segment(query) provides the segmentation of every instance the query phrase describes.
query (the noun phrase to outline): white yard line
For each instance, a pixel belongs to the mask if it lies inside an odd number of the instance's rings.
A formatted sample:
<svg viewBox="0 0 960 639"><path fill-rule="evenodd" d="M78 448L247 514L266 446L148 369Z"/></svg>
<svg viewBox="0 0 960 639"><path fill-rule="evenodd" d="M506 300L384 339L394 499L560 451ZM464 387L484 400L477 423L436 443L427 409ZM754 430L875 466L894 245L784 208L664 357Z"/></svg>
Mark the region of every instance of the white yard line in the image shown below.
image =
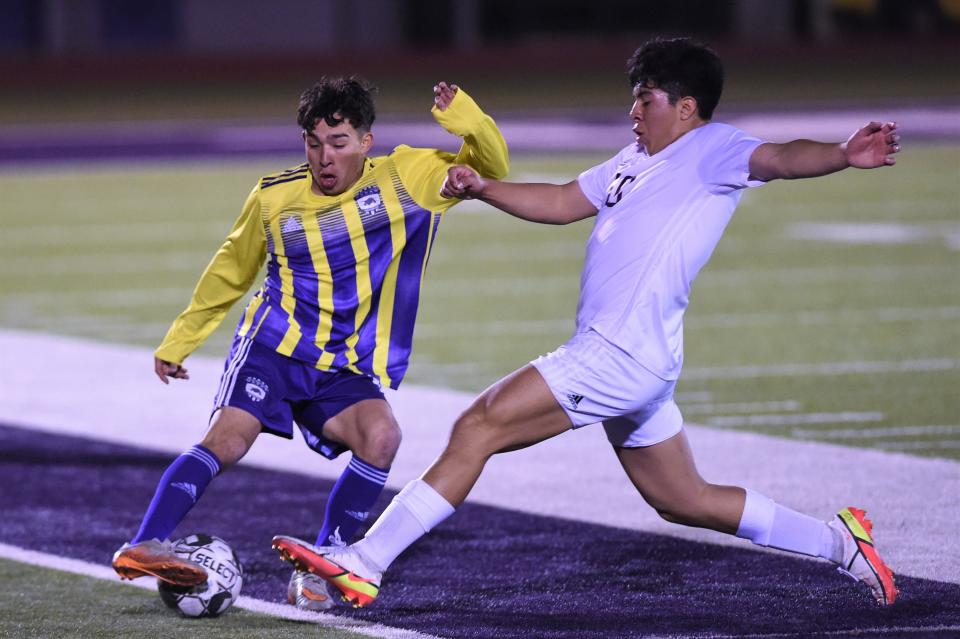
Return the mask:
<svg viewBox="0 0 960 639"><path fill-rule="evenodd" d="M960 556L942 551L956 546L955 532L960 526L956 497L960 481L960 462L778 438L753 433L722 431L690 425L686 427L702 475L715 482L748 486L794 508L825 519L847 504L865 507L873 518L880 548L895 570L903 574L960 584ZM203 431L223 363L218 359L197 356L187 361L192 380L164 386L153 377L151 350L3 329L0 333L0 365L12 373L0 387L0 423L112 441L176 454L194 444ZM600 428L586 427L521 451L493 457L471 495L471 501L527 512L753 549L752 544L732 537L666 523L640 499L619 466ZM405 434L387 485L396 490L420 474L443 449L452 420L470 403L471 394L409 386L387 394ZM337 478L348 459L327 462L299 443L266 436L259 440L243 462L261 467L295 471L329 479ZM923 499L917 499L918 484L923 486ZM810 374L809 367L800 367L800 374Z"/></svg>
<svg viewBox="0 0 960 639"><path fill-rule="evenodd" d="M953 250L960 249L956 238L960 236L960 227L946 222L914 223L873 222L869 223L857 222L836 222L824 223L805 222L788 225L787 236L795 239L860 245L864 244L885 245L936 243L943 243Z"/></svg>
<svg viewBox="0 0 960 639"><path fill-rule="evenodd" d="M960 359L944 358L930 358L928 359L881 361L851 361L845 362L776 364L761 366L730 366L689 368L684 370L683 377L687 380L780 377L811 376L831 376L851 374L873 374L927 372L934 372L960 369Z"/></svg>
<svg viewBox="0 0 960 639"><path fill-rule="evenodd" d="M746 413L764 411L783 411L787 412L799 410L801 406L800 402L792 400L784 401L754 402L708 403L691 403L685 404L682 412L685 416L696 415L711 415L721 413Z"/></svg>
<svg viewBox="0 0 960 639"><path fill-rule="evenodd" d="M141 220L131 224L103 223L84 223L64 225L42 225L36 224L19 228L5 228L4 235L19 250L28 247L42 247L47 249L57 246L75 248L86 246L93 250L98 250L114 241L132 245L147 243L174 243L184 240L184 230L181 226L164 222ZM192 220L190 230L192 236L201 235L226 236L230 231L227 220Z"/></svg>
<svg viewBox="0 0 960 639"><path fill-rule="evenodd" d="M434 639L433 636L410 630L396 628L335 615L300 610L294 606L274 603L241 595L235 603L236 607L272 617L290 620L310 622L326 627L353 632L361 635L386 639ZM0 543L0 557L16 561L103 580L117 582L122 585L135 587L156 592L156 579L142 578L130 581L121 581L117 574L108 566L31 550Z"/></svg>
<svg viewBox="0 0 960 639"><path fill-rule="evenodd" d="M713 393L706 391L679 391L675 393L675 400L685 402L685 405L694 403L709 402L713 400Z"/></svg>
<svg viewBox="0 0 960 639"><path fill-rule="evenodd" d="M833 439L850 439L900 437L914 437L928 435L955 435L960 434L960 425L929 425L927 426L915 426L833 429L792 429L791 434L798 438L815 437Z"/></svg>
<svg viewBox="0 0 960 639"><path fill-rule="evenodd" d="M899 282L907 280L925 280L930 278L952 276L957 268L951 264L925 264L912 266L855 266L839 269L834 266L811 266L777 269L744 268L740 269L718 269L706 268L698 278L701 287L706 283L711 287L722 285L738 286L754 281L797 283L868 281Z"/></svg>
<svg viewBox="0 0 960 639"><path fill-rule="evenodd" d="M845 323L860 324L947 320L960 319L960 306L947 306L945 307L913 307L907 308L891 307L813 311L806 311L782 313L771 312L763 313L737 313L691 314L686 323L690 329L711 328L737 328L758 326L811 325L837 325Z"/></svg>
<svg viewBox="0 0 960 639"><path fill-rule="evenodd" d="M884 420L884 414L880 412L847 412L824 412L783 415L775 414L741 415L735 415L711 417L705 420L706 425L714 427L727 428L769 426L780 426L822 424L875 422Z"/></svg>
<svg viewBox="0 0 960 639"><path fill-rule="evenodd" d="M898 442L879 442L875 445L886 450L897 451L915 451L938 450L950 450L960 448L960 440L938 440L936 441Z"/></svg>
<svg viewBox="0 0 960 639"><path fill-rule="evenodd" d="M44 254L10 260L0 272L0 277L15 279L25 276L69 273L73 275L94 275L104 273L114 274L149 273L154 274L158 271L185 271L195 272L203 268L204 260L208 260L212 253L192 251L169 251L155 259L145 260L142 252L118 253L91 252L73 256L55 256Z"/></svg>
<svg viewBox="0 0 960 639"><path fill-rule="evenodd" d="M26 304L33 306L53 306L57 308L72 307L87 305L108 305L113 306L180 303L185 304L190 300L182 287L172 287L151 289L142 287L134 288L113 288L109 289L93 288L86 290L34 290L27 292L9 293L4 294L4 304L11 306Z"/></svg>

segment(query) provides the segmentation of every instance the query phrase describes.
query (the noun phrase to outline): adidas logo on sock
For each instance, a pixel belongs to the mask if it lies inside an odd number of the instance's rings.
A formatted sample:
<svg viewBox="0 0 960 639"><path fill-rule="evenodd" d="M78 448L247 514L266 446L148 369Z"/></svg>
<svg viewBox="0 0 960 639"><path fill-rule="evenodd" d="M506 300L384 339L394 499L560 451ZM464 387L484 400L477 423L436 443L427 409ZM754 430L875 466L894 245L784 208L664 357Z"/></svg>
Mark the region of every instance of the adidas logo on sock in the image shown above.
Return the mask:
<svg viewBox="0 0 960 639"><path fill-rule="evenodd" d="M342 547L346 546L346 542L343 541L340 535L339 526L334 529L334 531L328 536L328 540L332 546L338 546Z"/></svg>
<svg viewBox="0 0 960 639"><path fill-rule="evenodd" d="M197 488L195 484L184 482L177 482L170 485L173 487L179 489L185 492L190 496L191 500L195 503L197 499Z"/></svg>
<svg viewBox="0 0 960 639"><path fill-rule="evenodd" d="M352 511L348 510L344 512L349 516L362 522L366 520L369 516L369 512L363 511L364 512L358 511Z"/></svg>

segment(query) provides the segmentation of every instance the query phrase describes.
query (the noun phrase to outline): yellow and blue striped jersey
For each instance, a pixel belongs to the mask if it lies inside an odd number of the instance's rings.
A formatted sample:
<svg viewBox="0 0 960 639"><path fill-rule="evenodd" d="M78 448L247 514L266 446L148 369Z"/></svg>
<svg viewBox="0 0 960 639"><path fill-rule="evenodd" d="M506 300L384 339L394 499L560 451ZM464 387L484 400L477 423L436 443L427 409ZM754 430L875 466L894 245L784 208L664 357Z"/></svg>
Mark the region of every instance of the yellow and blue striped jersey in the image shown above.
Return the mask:
<svg viewBox="0 0 960 639"><path fill-rule="evenodd" d="M439 193L449 166L467 163L484 176L502 178L508 171L507 145L492 119L461 89L446 110L433 109L434 118L448 131L465 138L458 154L398 145L390 155L366 159L362 176L350 189L337 196L319 196L311 190L312 178L307 163L261 179L248 198L239 219L199 280L188 308L175 319L155 356L179 364L215 330L233 303L248 290L266 259L266 279L247 306L237 329L238 335L247 336L281 354L324 370L346 369L373 377L395 389L407 371L422 280L440 219L457 200L442 198Z"/></svg>

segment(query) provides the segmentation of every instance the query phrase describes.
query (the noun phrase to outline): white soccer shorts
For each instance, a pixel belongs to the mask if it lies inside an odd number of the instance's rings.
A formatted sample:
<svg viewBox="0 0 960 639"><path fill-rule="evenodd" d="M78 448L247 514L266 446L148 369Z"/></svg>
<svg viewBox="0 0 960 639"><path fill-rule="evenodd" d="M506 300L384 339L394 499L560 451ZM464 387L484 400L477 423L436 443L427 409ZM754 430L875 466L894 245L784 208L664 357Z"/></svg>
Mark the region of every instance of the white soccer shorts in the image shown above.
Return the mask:
<svg viewBox="0 0 960 639"><path fill-rule="evenodd" d="M557 400L566 412L575 428L602 421L609 441L615 446L628 448L650 446L668 439L680 431L683 422L681 413L673 398L676 382L659 378L637 362L625 352L592 330L577 334L556 350L531 362L545 380Z"/></svg>

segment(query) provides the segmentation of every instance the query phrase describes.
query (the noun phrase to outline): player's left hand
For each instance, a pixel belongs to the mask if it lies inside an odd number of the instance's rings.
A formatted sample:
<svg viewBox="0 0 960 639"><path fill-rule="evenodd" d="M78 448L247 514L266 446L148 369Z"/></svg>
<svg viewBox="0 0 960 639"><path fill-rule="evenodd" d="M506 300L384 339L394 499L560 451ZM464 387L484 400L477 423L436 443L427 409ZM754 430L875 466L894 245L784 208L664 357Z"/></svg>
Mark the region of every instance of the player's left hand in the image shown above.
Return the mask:
<svg viewBox="0 0 960 639"><path fill-rule="evenodd" d="M852 134L843 145L844 154L850 166L858 168L876 168L882 166L894 165L897 159L892 156L900 151L899 136L896 122L879 123L874 121L869 123Z"/></svg>
<svg viewBox="0 0 960 639"><path fill-rule="evenodd" d="M441 111L445 111L450 104L459 89L458 85L452 84L449 85L445 82L442 81L434 86L434 102L437 108Z"/></svg>

